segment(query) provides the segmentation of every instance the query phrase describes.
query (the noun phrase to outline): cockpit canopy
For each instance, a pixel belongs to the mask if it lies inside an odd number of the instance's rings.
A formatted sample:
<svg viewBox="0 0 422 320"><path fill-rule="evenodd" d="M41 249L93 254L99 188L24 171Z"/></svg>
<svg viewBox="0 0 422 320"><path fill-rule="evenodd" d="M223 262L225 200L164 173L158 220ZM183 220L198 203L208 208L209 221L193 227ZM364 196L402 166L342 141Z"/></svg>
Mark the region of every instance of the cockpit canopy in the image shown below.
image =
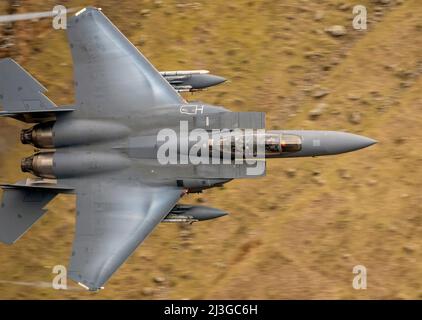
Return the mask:
<svg viewBox="0 0 422 320"><path fill-rule="evenodd" d="M209 143L210 151L214 148L218 146L222 154L230 153L232 156L239 155L246 155L246 149L253 147L252 155L257 156L258 150L262 150L266 157L276 157L286 153L297 152L301 150L302 146L302 140L300 136L291 134L284 134L281 132L266 132L263 138L262 134L257 133L253 133L253 135L249 135L242 131L241 133L233 134L229 132L222 134L219 138L219 143L214 139L210 139ZM265 143L264 148L258 148L257 143ZM250 145L245 141L249 141Z"/></svg>
<svg viewBox="0 0 422 320"><path fill-rule="evenodd" d="M296 135L279 133L265 133L265 152L266 156L280 154L290 152L296 152L301 150L302 146L302 142L300 137Z"/></svg>

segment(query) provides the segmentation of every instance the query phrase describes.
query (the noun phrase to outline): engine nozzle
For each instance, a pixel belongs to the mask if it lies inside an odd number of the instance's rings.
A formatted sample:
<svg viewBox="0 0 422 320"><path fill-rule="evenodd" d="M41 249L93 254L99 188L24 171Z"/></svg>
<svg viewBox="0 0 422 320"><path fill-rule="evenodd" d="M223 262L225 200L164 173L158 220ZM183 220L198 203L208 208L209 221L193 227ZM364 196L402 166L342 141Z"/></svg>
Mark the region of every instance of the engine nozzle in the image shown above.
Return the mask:
<svg viewBox="0 0 422 320"><path fill-rule="evenodd" d="M20 137L22 144L29 144L34 146L38 148L54 148L53 136L53 127L54 123L48 123L44 124L40 124L35 126L31 128L22 130Z"/></svg>
<svg viewBox="0 0 422 320"><path fill-rule="evenodd" d="M26 172L31 173L37 176L45 178L55 178L53 170L53 165L54 153L38 153L29 157L22 159L21 164L21 168L22 172Z"/></svg>

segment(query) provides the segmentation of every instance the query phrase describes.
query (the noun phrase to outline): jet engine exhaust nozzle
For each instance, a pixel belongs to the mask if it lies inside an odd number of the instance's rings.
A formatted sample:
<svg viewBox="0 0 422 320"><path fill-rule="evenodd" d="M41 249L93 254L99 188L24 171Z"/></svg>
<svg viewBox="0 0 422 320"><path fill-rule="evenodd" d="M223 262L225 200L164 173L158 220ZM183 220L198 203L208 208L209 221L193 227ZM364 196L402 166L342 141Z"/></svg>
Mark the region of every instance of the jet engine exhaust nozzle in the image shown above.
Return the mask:
<svg viewBox="0 0 422 320"><path fill-rule="evenodd" d="M37 125L29 129L25 129L21 131L20 137L22 144L29 144L34 146L38 148L54 148L54 144L53 139L54 136L53 131L53 127L54 123L46 123L48 124Z"/></svg>
<svg viewBox="0 0 422 320"><path fill-rule="evenodd" d="M30 157L22 159L21 164L21 168L22 172L28 172L40 177L54 179L56 177L53 171L53 167L54 163L53 161L54 157L54 153L50 152L48 153L38 153Z"/></svg>

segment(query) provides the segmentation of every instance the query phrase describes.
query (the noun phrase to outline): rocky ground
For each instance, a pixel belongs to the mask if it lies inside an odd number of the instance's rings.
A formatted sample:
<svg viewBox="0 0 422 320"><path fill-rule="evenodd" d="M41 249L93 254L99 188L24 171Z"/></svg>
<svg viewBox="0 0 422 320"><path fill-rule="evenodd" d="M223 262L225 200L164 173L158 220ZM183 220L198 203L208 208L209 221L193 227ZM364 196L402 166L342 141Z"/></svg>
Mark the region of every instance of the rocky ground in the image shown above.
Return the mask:
<svg viewBox="0 0 422 320"><path fill-rule="evenodd" d="M217 207L230 212L230 216L190 226L162 225L113 277L104 290L97 294L88 293L71 283L69 291L55 291L50 288L52 265L67 264L73 238L75 209L74 196L60 196L49 205L49 213L14 246L0 245L0 298L99 299L103 298L156 299L174 298L179 299L301 299L422 298L422 171L422 128L422 2L415 0L361 0L368 10L368 30L359 32L352 27L354 1L323 0L319 1L292 0L180 1L103 0L99 1L62 1L68 7L99 6L159 70L206 69L230 79L230 83L185 98L223 105L237 111L266 111L268 128L343 130L368 136L379 141L376 146L354 153L325 158L269 160L267 177L255 180L239 180L197 196L188 196L184 201ZM73 103L72 63L64 32L52 30L50 20L35 22L18 22L11 29L3 25L0 56L12 56L49 89L49 97L58 104ZM0 180L11 182L25 177L19 169L19 159L32 153L31 147L19 145L18 136L23 124L3 118L0 128ZM51 0L0 1L0 13L50 10L56 2ZM357 291L352 288L354 265L365 265L368 271L368 289Z"/></svg>

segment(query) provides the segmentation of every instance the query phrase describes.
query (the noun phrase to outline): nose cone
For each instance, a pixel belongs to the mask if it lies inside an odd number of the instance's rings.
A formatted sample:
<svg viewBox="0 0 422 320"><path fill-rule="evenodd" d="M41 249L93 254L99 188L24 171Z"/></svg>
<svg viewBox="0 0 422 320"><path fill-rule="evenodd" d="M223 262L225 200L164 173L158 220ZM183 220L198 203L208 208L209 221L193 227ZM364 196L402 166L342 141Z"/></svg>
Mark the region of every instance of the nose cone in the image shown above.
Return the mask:
<svg viewBox="0 0 422 320"><path fill-rule="evenodd" d="M285 130L281 131L281 135L294 135L300 137L301 141L301 147L300 151L288 152L282 152L280 156L281 158L302 157L310 157L332 155L349 152L368 147L378 142L377 141L366 137L354 134L334 131L308 130Z"/></svg>
<svg viewBox="0 0 422 320"><path fill-rule="evenodd" d="M186 81L187 82L183 84L188 84L192 86L192 88L197 89L203 89L220 84L226 81L226 79L222 77L214 75L206 74L198 74L196 75L192 75L190 79Z"/></svg>
<svg viewBox="0 0 422 320"><path fill-rule="evenodd" d="M215 85L216 85L226 82L227 80L226 78L219 76L215 76L214 74L213 78L214 77L213 81Z"/></svg>
<svg viewBox="0 0 422 320"><path fill-rule="evenodd" d="M368 147L378 142L377 141L366 137L354 134L341 132L330 132L325 145L326 152L329 154L335 154L349 152L357 150Z"/></svg>
<svg viewBox="0 0 422 320"><path fill-rule="evenodd" d="M227 80L224 78L219 76L206 74L208 75L201 75L203 76L200 82L200 86L201 86L204 88L214 86L225 82Z"/></svg>

